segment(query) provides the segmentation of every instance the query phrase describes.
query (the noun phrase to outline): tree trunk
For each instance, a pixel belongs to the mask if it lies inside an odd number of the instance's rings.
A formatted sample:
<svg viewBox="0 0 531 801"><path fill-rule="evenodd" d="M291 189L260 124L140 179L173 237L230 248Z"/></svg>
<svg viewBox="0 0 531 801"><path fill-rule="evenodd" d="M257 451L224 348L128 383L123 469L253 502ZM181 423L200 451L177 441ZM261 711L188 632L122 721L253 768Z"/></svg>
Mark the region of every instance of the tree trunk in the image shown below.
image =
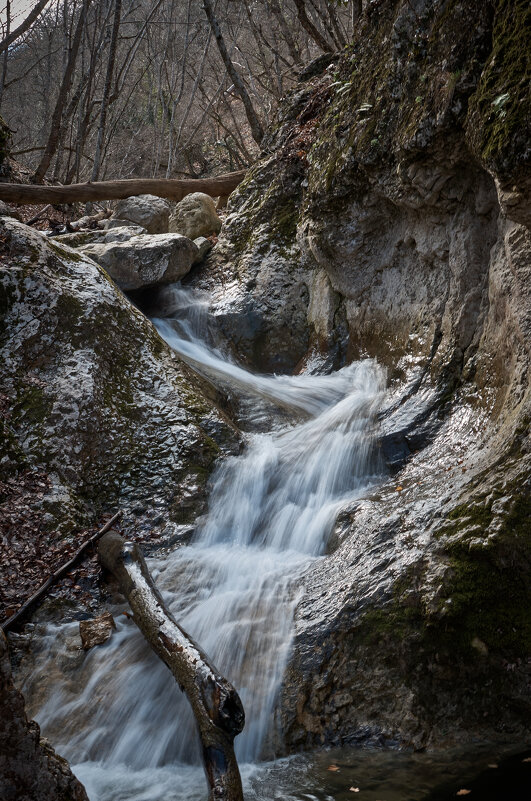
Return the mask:
<svg viewBox="0 0 531 801"><path fill-rule="evenodd" d="M229 55L212 5L211 0L203 0L203 6L218 47L219 51L228 73L234 85L234 89L242 101L254 140L259 144L263 138L264 132L246 88Z"/></svg>
<svg viewBox="0 0 531 801"><path fill-rule="evenodd" d="M309 18L306 11L304 0L294 0L299 20L301 25L315 42L325 52L331 52L334 50L322 35Z"/></svg>
<svg viewBox="0 0 531 801"><path fill-rule="evenodd" d="M76 184L61 186L42 186L0 183L0 200L10 203L38 204L43 203L67 203L122 199L141 194L150 194L176 201L193 192L203 192L214 197L231 194L245 176L245 171L243 170L211 178L197 179L133 179Z"/></svg>
<svg viewBox="0 0 531 801"><path fill-rule="evenodd" d="M0 107L1 105L7 76L8 58L9 55L7 47L3 54L3 61L0 88ZM5 11L6 11L6 38L9 38L11 22L11 5L10 0L7 0Z"/></svg>
<svg viewBox="0 0 531 801"><path fill-rule="evenodd" d="M50 132L44 153L33 177L35 183L41 183L56 151L61 132L61 127L64 108L72 85L76 61L86 17L86 11L91 0L85 0L83 4L77 24L58 96L52 116Z"/></svg>
<svg viewBox="0 0 531 801"><path fill-rule="evenodd" d="M91 181L97 181L99 176L103 147L103 143L109 98L110 97L114 68L121 14L121 0L115 0L115 6L107 69L100 111L100 116L94 161L91 177Z"/></svg>
<svg viewBox="0 0 531 801"><path fill-rule="evenodd" d="M18 28L7 34L5 38L0 43L0 53L1 53L8 49L10 45L14 42L28 30L40 14L49 1L50 0L40 0L24 20Z"/></svg>
<svg viewBox="0 0 531 801"><path fill-rule="evenodd" d="M282 34L292 59L295 64L300 65L302 60L288 24L280 6L279 0L271 0L268 3L272 13L278 21Z"/></svg>
<svg viewBox="0 0 531 801"><path fill-rule="evenodd" d="M195 717L202 745L204 766L210 790L209 801L244 801L240 775L234 752L233 738L243 730L245 715L239 696L229 681L220 675L207 656L179 625L166 608L163 600L153 582L138 546L124 541L116 532L110 532L101 539L99 546L100 559L104 567L115 576L132 609L135 622L156 654L164 661L189 701Z"/></svg>

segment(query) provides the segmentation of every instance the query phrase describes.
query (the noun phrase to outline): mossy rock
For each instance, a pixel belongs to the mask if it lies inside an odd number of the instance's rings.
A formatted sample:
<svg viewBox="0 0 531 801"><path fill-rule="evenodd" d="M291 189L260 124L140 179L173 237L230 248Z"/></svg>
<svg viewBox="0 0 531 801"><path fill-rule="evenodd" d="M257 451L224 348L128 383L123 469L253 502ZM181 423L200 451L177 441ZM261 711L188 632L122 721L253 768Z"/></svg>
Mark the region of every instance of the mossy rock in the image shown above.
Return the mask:
<svg viewBox="0 0 531 801"><path fill-rule="evenodd" d="M64 498L64 512L71 526L73 509L79 526L107 511L143 505L151 515L171 521L174 499L180 484L196 485L194 466L199 464L206 477L220 452L209 430L218 431L224 448L233 446L236 435L210 398L204 395L200 383L163 342L150 322L132 305L94 262L69 248L58 245L9 217L2 220L2 234L6 247L0 268L0 294L3 338L0 343L0 378L7 405L3 436L10 448L9 470L17 470L23 463L53 475L57 499ZM57 517L57 527L61 526L61 503L48 496L43 513ZM197 490L198 504L202 507L205 492Z"/></svg>

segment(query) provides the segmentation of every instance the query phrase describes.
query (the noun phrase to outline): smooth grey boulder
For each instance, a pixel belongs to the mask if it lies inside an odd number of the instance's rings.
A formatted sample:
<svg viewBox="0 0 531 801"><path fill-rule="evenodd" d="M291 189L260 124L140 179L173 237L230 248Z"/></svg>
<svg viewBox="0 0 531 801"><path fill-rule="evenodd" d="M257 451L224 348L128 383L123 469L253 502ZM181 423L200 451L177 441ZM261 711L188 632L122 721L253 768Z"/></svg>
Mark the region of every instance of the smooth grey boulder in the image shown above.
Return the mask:
<svg viewBox="0 0 531 801"><path fill-rule="evenodd" d="M217 213L213 199L204 193L196 192L188 195L176 205L169 219L169 231L183 235L193 239L219 233L221 226L221 221Z"/></svg>
<svg viewBox="0 0 531 801"><path fill-rule="evenodd" d="M108 230L115 228L130 227L136 227L137 223L131 221L131 220L116 218L118 217L112 217L105 221L105 229ZM144 229L145 231L148 229Z"/></svg>
<svg viewBox="0 0 531 801"><path fill-rule="evenodd" d="M143 226L151 234L159 234L168 232L168 225L170 209L170 203L164 199L148 194L144 194L120 200L117 205L112 218L122 220L127 220L135 224Z"/></svg>
<svg viewBox="0 0 531 801"><path fill-rule="evenodd" d="M114 227L108 230L104 231L103 242L107 243L116 242L123 242L128 241L134 237L142 235L147 233L145 228L142 226L130 224L132 225L125 225L118 227Z"/></svg>
<svg viewBox="0 0 531 801"><path fill-rule="evenodd" d="M89 245L80 249L83 253L96 261L110 276L122 290L129 291L178 281L188 273L198 254L197 246L189 239L178 234L159 234L157 235L141 235L127 241L109 242Z"/></svg>

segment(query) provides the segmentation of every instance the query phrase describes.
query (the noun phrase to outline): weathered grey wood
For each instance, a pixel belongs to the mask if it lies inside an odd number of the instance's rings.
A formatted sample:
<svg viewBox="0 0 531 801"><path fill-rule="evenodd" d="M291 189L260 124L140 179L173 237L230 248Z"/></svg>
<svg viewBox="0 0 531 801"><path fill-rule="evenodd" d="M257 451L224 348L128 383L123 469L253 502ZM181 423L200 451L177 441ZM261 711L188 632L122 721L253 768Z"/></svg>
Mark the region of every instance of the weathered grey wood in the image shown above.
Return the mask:
<svg viewBox="0 0 531 801"><path fill-rule="evenodd" d="M132 609L135 621L153 650L166 664L190 702L197 724L202 745L204 765L210 790L209 797L210 801L243 801L241 779L234 751L234 737L242 731L245 719L243 707L235 689L226 678L222 677L202 650L179 625L165 606L162 598L155 586L138 546L128 542L115 532L109 532L99 542L99 554L102 565L115 576Z"/></svg>
<svg viewBox="0 0 531 801"><path fill-rule="evenodd" d="M188 194L195 192L203 192L213 197L230 195L242 180L245 174L243 170L211 178L199 179L133 179L76 184L61 186L46 186L0 183L0 199L8 203L53 203L51 204L121 199L142 194L150 194L175 201L179 201Z"/></svg>

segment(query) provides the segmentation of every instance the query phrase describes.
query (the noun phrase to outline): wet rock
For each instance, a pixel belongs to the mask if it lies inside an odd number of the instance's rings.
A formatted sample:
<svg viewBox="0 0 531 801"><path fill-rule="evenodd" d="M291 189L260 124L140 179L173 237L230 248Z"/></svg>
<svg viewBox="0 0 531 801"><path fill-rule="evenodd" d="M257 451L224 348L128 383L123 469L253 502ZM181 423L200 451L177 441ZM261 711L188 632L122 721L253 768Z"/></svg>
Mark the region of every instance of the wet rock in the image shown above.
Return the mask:
<svg viewBox="0 0 531 801"><path fill-rule="evenodd" d="M161 234L169 232L168 225L170 209L170 203L163 199L149 194L145 194L120 200L117 204L112 219L123 221L125 220L143 227L151 234Z"/></svg>
<svg viewBox="0 0 531 801"><path fill-rule="evenodd" d="M198 253L194 261L194 264L197 264L203 261L208 254L212 249L213 246L211 241L206 238L201 236L194 239L194 243L198 249Z"/></svg>
<svg viewBox="0 0 531 801"><path fill-rule="evenodd" d="M206 237L210 235L219 233L221 226L221 221L217 214L213 199L204 193L196 192L186 196L176 205L169 218L169 231L180 234L194 240L199 237Z"/></svg>
<svg viewBox="0 0 531 801"><path fill-rule="evenodd" d="M523 79L512 82L512 66L500 69L504 54L518 51L520 4L418 2L368 5L351 48L337 63L337 73L312 78L288 98L262 145L266 154L233 195L217 248L192 279L191 285L213 291L214 311L229 343L258 369L330 369L355 359L375 358L389 370L389 394L379 421L381 459L393 473L369 498L341 514L332 539L331 554L308 570L305 595L297 611L296 635L279 710L287 750L348 741L365 730L421 746L451 738L522 736L531 710L526 697L531 639L528 614L531 581L528 531L531 512L531 307L528 154L520 114L530 106ZM506 117L492 112L494 101L505 92L515 93ZM353 706L334 704L337 695L354 697Z"/></svg>
<svg viewBox="0 0 531 801"><path fill-rule="evenodd" d="M81 249L83 253L93 259L106 271L122 290L127 291L175 282L188 273L197 255L197 248L191 240L178 234L167 234L145 235L134 236L124 241L121 233L120 240L88 245ZM115 231L105 235L111 238L115 236Z"/></svg>
<svg viewBox="0 0 531 801"><path fill-rule="evenodd" d="M39 470L47 477L44 490L33 499L35 514L42 514L42 530L64 532L77 548L86 537L82 527L101 521L102 512L123 509L127 520L128 509L141 505L145 513L134 517L138 531L152 530L150 520L163 518L165 530L185 523L179 504L179 493L190 494L186 515L193 517L204 507L206 482L219 454L236 446L238 436L194 373L184 366L160 338L152 325L129 301L96 263L78 250L59 245L38 232L6 216L0 220L0 387L5 400L2 413L9 416L9 428L1 431L11 445L11 460L1 467L10 476L22 468Z"/></svg>
<svg viewBox="0 0 531 801"><path fill-rule="evenodd" d="M0 798L4 801L89 801L84 788L72 773L67 762L56 753L46 740L40 739L40 729L36 722L27 719L22 695L13 685L7 644L4 634L0 631Z"/></svg>
<svg viewBox="0 0 531 801"><path fill-rule="evenodd" d="M79 624L79 631L83 649L88 650L97 645L105 643L111 636L116 627L113 616L110 612L105 612L97 618L89 620L82 620Z"/></svg>

